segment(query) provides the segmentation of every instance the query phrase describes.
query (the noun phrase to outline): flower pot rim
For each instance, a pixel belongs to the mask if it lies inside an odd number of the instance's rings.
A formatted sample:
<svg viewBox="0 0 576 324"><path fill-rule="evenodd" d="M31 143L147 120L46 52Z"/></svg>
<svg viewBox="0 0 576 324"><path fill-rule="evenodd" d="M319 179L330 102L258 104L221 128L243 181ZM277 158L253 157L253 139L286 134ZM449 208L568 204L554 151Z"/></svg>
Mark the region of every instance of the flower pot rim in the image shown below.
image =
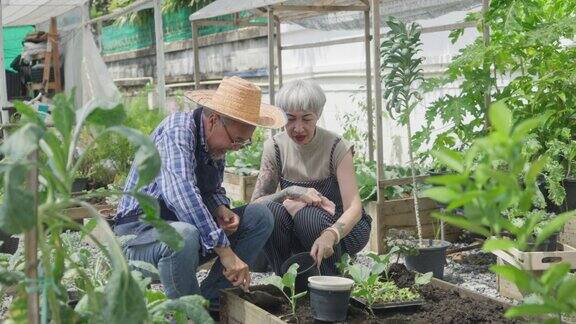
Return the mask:
<svg viewBox="0 0 576 324"><path fill-rule="evenodd" d="M326 291L346 291L351 290L354 283L352 279L336 276L312 276L308 278L309 286L311 288Z"/></svg>
<svg viewBox="0 0 576 324"><path fill-rule="evenodd" d="M439 240L433 239L435 240L430 240L434 243L433 244L429 246L428 245L422 246L417 246L417 249L426 251L427 250L437 250L446 249L452 245L452 243L447 241ZM423 239L423 242L426 244L431 241L428 239ZM417 239L414 241L419 242Z"/></svg>

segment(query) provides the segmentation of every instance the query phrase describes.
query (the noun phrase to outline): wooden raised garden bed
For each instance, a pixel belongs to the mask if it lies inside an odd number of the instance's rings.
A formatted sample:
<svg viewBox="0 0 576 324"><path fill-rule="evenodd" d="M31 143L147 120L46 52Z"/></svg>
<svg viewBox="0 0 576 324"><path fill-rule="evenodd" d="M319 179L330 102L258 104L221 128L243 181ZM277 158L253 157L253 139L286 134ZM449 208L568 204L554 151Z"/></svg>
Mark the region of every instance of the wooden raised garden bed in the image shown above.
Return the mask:
<svg viewBox="0 0 576 324"><path fill-rule="evenodd" d="M566 262L570 264L572 269L576 269L576 249L569 245L560 243L559 242L557 251L531 252L524 252L516 249L512 249L505 251L494 251L493 253L498 257L497 264L504 265L513 265L520 269L531 271L539 276L544 271L554 264L560 262ZM523 300L523 295L514 284L499 276L497 278L498 290L501 295L512 299Z"/></svg>
<svg viewBox="0 0 576 324"><path fill-rule="evenodd" d="M412 197L406 197L408 198L381 201L380 203L376 202L370 202L365 206L366 212L373 218L372 227L369 244L369 250L381 254L385 252L384 238L386 237L388 230L393 228L413 231L416 235L417 230L414 212L414 202ZM423 238L434 238L440 231L440 222L431 216L433 212L439 211L441 207L434 201L428 198L419 198L419 204L420 218ZM380 181L380 191L391 186L404 185L412 183L412 178L400 178ZM445 240L452 242L458 238L462 231L461 229L446 224L444 230L445 236ZM418 176L417 181L421 182L428 176Z"/></svg>
<svg viewBox="0 0 576 324"><path fill-rule="evenodd" d="M252 195L254 191L257 178L257 175L240 175L228 170L224 171L224 176L222 185L226 190L227 196L233 200L238 201L242 201L246 203L250 202Z"/></svg>
<svg viewBox="0 0 576 324"><path fill-rule="evenodd" d="M426 300L423 306L401 311L394 311L388 310L381 312L375 312L377 318L373 322L382 323L394 322L411 323L416 322L427 323L500 322L508 322L503 316L504 311L511 305L502 302L456 286L440 280L432 279L431 283L422 290ZM253 304L243 298L243 293L238 287L221 291L221 300L220 323L228 324L253 323L266 324L287 323L282 319L287 310L288 305L279 305L278 310L268 311ZM368 321L367 312L351 304L348 310L348 317L346 321L350 323ZM300 315L299 323L314 323L309 312L309 298L303 297L298 305L297 311ZM273 293L275 288L271 286L253 286L251 290L259 290Z"/></svg>

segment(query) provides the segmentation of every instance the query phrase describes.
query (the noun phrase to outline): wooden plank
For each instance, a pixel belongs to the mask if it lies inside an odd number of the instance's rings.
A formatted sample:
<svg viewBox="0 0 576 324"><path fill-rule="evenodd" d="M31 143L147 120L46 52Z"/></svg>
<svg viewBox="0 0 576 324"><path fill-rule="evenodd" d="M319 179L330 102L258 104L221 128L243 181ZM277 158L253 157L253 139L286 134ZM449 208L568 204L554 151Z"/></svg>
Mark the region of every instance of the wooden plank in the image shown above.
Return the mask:
<svg viewBox="0 0 576 324"><path fill-rule="evenodd" d="M382 103L382 85L380 73L381 65L380 48L381 34L380 0L371 0L372 23L373 41L373 58L374 90L375 104L376 132L377 136L376 147L377 154L376 159L377 168L376 173L376 178L379 183L384 178L383 167L383 127L382 122L383 118ZM384 200L381 190L377 190L377 201L380 202Z"/></svg>
<svg viewBox="0 0 576 324"><path fill-rule="evenodd" d="M327 5L323 6L309 5L285 5L282 4L273 6L274 11L303 11L326 12L332 12L355 11L368 11L370 6L351 6L353 5L345 6L335 6Z"/></svg>
<svg viewBox="0 0 576 324"><path fill-rule="evenodd" d="M523 269L528 270L545 270L549 268L553 265L560 262L566 262L570 264L572 269L576 269L576 249L568 245L560 243L557 251L549 251L525 252L514 248L504 251L493 251L494 254L505 261Z"/></svg>
<svg viewBox="0 0 576 324"><path fill-rule="evenodd" d="M313 48L327 46L346 44L359 42L364 40L365 36L361 36L357 37L350 37L334 40L318 42L298 44L292 45L282 46L281 50L291 50L300 49Z"/></svg>
<svg viewBox="0 0 576 324"><path fill-rule="evenodd" d="M277 18L275 22L276 30L276 49L278 73L278 83L279 89L282 88L283 84L283 73L282 54L281 33L281 24L280 22Z"/></svg>
<svg viewBox="0 0 576 324"><path fill-rule="evenodd" d="M221 291L220 299L221 303L220 319L220 323L225 324L249 324L253 323L272 324L281 324L286 323L279 318L271 314L257 306L241 298L234 293L235 288L227 289ZM258 285L253 288L258 288Z"/></svg>
<svg viewBox="0 0 576 324"><path fill-rule="evenodd" d="M413 180L412 177L407 177L403 178L400 178L383 180L379 181L379 188L383 189L389 187L399 185L403 185L412 184ZM416 176L416 182L419 183L423 182L423 181L429 177L429 175L423 175L419 176Z"/></svg>
<svg viewBox="0 0 576 324"><path fill-rule="evenodd" d="M406 213L414 212L414 204L412 198L403 198L405 199L390 200L384 201L380 203L379 212L385 215L405 214ZM421 198L420 201L419 210L421 211L438 209L438 204L430 198Z"/></svg>
<svg viewBox="0 0 576 324"><path fill-rule="evenodd" d="M370 14L367 10L364 14L364 38L365 60L366 86L366 112L368 128L368 153L369 161L374 161L374 143L373 134L374 130L373 119L372 96L372 88L371 77L372 79L371 68L370 41L371 40L370 27ZM368 4L368 0L363 0L367 6Z"/></svg>
<svg viewBox="0 0 576 324"><path fill-rule="evenodd" d="M469 28L476 27L477 23L476 21L473 21L469 22L462 22L449 24L434 26L428 27L424 27L423 26L421 34L446 31L450 31L456 29L464 29Z"/></svg>
<svg viewBox="0 0 576 324"><path fill-rule="evenodd" d="M162 0L154 0L154 23L155 37L156 59L156 74L157 82L156 86L157 94L157 105L161 111L167 111L166 102L165 79L165 61L164 44L163 27L162 14L161 10L162 4L161 5Z"/></svg>
<svg viewBox="0 0 576 324"><path fill-rule="evenodd" d="M560 232L559 237L559 241L562 243L572 246L576 246L576 219L570 219L565 225L562 231Z"/></svg>
<svg viewBox="0 0 576 324"><path fill-rule="evenodd" d="M197 21L193 22L198 26L235 26L239 27L260 26L267 26L268 24L264 22L260 22L240 21L231 21L211 20L199 20L201 21Z"/></svg>
<svg viewBox="0 0 576 324"><path fill-rule="evenodd" d="M274 13L272 7L268 7L268 40L267 38L268 44L268 69L269 77L268 75L269 91L269 104L274 105L275 103L275 88L274 77L275 73L274 52L274 29L275 31L274 24L275 24Z"/></svg>
<svg viewBox="0 0 576 324"><path fill-rule="evenodd" d="M198 27L195 22L192 22L192 29L193 47L194 69L194 76L195 90L199 90L200 88L200 76L199 55L199 48L198 39L199 35L198 32Z"/></svg>

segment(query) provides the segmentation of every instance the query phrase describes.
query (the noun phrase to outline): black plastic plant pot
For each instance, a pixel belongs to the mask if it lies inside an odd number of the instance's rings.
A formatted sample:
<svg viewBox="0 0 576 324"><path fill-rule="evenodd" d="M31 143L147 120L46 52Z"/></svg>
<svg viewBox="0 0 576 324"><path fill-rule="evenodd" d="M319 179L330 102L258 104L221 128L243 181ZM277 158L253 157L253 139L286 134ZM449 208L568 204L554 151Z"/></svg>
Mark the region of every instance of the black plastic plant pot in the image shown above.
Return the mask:
<svg viewBox="0 0 576 324"><path fill-rule="evenodd" d="M405 265L410 270L422 273L432 272L435 278L442 279L444 272L444 267L446 263L446 250L451 245L449 242L438 240L424 240L425 246L419 246L418 248L419 254L414 256L405 256Z"/></svg>
<svg viewBox="0 0 576 324"><path fill-rule="evenodd" d="M314 259L310 256L309 252L303 252L294 255L289 258L282 264L281 269L281 275L284 275L292 264L297 263L299 266L296 279L295 286L296 294L307 290L308 284L308 278L319 274L315 264Z"/></svg>
<svg viewBox="0 0 576 324"><path fill-rule="evenodd" d="M315 276L309 278L309 282L308 286L310 297L311 316L316 320L327 322L340 322L346 320L353 283L351 279L333 276Z"/></svg>
<svg viewBox="0 0 576 324"><path fill-rule="evenodd" d="M576 179L564 179L563 184L563 186L566 192L565 202L564 203L563 210L564 212L574 210L576 209Z"/></svg>
<svg viewBox="0 0 576 324"><path fill-rule="evenodd" d="M12 236L2 231L0 231L0 241L2 241L2 243L0 243L0 253L13 254L15 253L18 247L19 242L19 238L14 236Z"/></svg>

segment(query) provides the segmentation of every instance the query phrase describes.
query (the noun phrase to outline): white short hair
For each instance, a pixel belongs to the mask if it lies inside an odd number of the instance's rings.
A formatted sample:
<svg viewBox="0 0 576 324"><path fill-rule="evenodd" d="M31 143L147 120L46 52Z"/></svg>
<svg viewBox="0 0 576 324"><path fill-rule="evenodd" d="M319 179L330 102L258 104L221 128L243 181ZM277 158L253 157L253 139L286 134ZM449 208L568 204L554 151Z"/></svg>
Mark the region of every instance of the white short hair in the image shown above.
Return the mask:
<svg viewBox="0 0 576 324"><path fill-rule="evenodd" d="M326 100L325 94L321 87L314 82L300 79L300 80L291 81L282 87L279 91L276 98L276 105L282 109L287 113L291 112L308 111L315 113L319 117L321 116Z"/></svg>

